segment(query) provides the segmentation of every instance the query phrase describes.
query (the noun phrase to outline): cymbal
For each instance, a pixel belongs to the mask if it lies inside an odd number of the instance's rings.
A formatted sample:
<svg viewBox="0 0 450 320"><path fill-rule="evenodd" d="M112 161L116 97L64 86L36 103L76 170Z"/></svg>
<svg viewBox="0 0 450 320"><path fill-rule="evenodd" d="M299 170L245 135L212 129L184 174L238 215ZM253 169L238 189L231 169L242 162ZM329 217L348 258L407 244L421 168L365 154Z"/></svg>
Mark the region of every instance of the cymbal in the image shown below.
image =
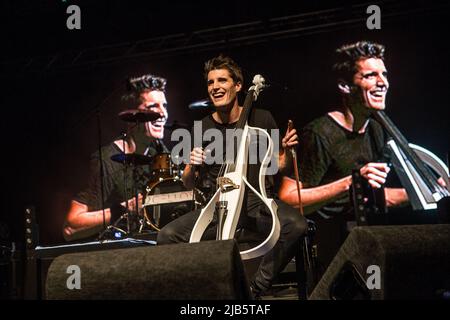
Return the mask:
<svg viewBox="0 0 450 320"><path fill-rule="evenodd" d="M119 163L138 166L151 164L152 160L152 158L150 157L138 154L128 154L120 153L111 156L111 160L112 160Z"/></svg>
<svg viewBox="0 0 450 320"><path fill-rule="evenodd" d="M166 124L164 127L170 130L174 130L180 128L187 129L191 129L191 127L186 124L182 123L180 123L177 121L172 121L174 122L170 124Z"/></svg>
<svg viewBox="0 0 450 320"><path fill-rule="evenodd" d="M123 111L118 114L120 119L127 122L143 122L154 121L162 117L161 116L160 114L156 112L148 110L149 111L144 111L136 109L130 109L132 110L127 110Z"/></svg>

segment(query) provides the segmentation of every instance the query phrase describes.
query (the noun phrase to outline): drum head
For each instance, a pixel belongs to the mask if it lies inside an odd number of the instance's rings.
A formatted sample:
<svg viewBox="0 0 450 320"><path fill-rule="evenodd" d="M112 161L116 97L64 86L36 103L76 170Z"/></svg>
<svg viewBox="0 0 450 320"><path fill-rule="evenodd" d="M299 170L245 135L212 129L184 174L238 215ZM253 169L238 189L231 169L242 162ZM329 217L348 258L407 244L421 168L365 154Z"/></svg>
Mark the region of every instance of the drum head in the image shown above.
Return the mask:
<svg viewBox="0 0 450 320"><path fill-rule="evenodd" d="M145 202L147 204L144 209L144 215L147 222L152 228L158 231L164 226L182 215L195 209L195 203L192 197L192 192L187 191L181 180L170 178L152 184L148 187Z"/></svg>

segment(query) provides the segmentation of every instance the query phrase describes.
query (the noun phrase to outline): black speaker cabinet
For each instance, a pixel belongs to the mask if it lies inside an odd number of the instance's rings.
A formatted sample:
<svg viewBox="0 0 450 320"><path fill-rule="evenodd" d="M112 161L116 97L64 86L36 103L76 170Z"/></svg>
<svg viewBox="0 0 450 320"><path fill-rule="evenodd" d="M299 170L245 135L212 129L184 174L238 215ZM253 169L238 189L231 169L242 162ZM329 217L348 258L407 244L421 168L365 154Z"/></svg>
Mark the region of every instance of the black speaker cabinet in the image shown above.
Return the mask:
<svg viewBox="0 0 450 320"><path fill-rule="evenodd" d="M356 300L361 299L373 300L390 299L444 299L450 295L450 224L437 224L435 225L380 226L357 227L353 229L308 299Z"/></svg>
<svg viewBox="0 0 450 320"><path fill-rule="evenodd" d="M208 241L190 244L186 243L147 247L142 247L68 254L57 257L49 267L46 283L46 299L155 299L159 300L202 299L249 299L250 295L248 283L244 270L238 247L234 239L224 241Z"/></svg>

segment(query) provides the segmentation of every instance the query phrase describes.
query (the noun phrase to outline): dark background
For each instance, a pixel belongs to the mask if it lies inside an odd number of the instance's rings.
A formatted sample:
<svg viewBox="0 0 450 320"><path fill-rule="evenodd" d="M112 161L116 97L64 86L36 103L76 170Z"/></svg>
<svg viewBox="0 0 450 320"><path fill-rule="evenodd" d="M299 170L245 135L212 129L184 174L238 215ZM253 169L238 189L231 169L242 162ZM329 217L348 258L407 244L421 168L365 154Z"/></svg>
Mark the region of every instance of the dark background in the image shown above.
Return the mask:
<svg viewBox="0 0 450 320"><path fill-rule="evenodd" d="M449 148L449 51L448 44L449 5L444 2L420 1L381 1L382 30L367 30L365 9L371 3L306 1L274 1L267 3L252 1L191 2L185 1L16 1L8 0L1 3L2 40L1 61L2 150L2 205L0 220L9 227L9 235L3 230L3 237L16 240L21 238L24 206L35 205L40 231L41 244L62 243L62 222L72 195L83 187L87 172L89 154L96 150L99 141L104 144L110 141L124 129L124 124L116 117L119 111L130 108L120 97L125 93L124 82L127 77L153 73L168 78L169 123L175 120L190 125L205 114L187 109L189 102L207 97L201 68L206 60L222 52L230 55L243 67L246 89L255 73L262 73L272 86L262 94L258 102L261 107L271 110L280 127L285 128L288 119L292 119L298 128L335 107L340 102L331 70L334 49L342 44L364 39L376 41L386 46L386 61L391 85L387 103L387 113L409 140L430 150L446 162ZM66 29L67 8L72 3L81 7L81 30ZM98 123L101 123L102 134L99 138ZM146 43L139 40L154 39Z"/></svg>

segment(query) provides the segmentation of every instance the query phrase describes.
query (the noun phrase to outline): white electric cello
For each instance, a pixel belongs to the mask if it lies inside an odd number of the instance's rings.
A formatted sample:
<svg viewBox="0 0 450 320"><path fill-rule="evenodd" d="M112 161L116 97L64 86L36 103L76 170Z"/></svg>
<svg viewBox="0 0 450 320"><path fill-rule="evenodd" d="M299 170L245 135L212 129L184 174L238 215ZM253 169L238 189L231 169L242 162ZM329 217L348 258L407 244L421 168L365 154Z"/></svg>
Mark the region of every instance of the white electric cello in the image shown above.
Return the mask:
<svg viewBox="0 0 450 320"><path fill-rule="evenodd" d="M249 88L238 123L235 130L242 130L242 134L238 142L237 153L233 163L223 164L220 172L224 173L217 178L217 190L207 204L202 210L195 224L192 232L190 238L191 243L200 241L204 232L217 214L217 233L216 240L222 240L233 239L234 237L242 206L246 188L247 187L258 196L261 200L268 208L271 214L272 220L272 226L269 234L265 240L255 247L241 252L240 253L243 260L251 259L264 255L273 248L279 237L280 230L280 226L277 214L277 205L273 199L267 197L265 186L265 174L273 153L273 142L267 131L261 128L252 127L247 124L251 108L253 102L257 100L259 94L265 86L264 79L261 75L256 75L253 79L253 85ZM257 133L267 137L268 141L268 147L261 164L259 175L259 192L247 181L247 170L250 136L251 133Z"/></svg>
<svg viewBox="0 0 450 320"><path fill-rule="evenodd" d="M400 131L383 111L374 111L373 114L375 120L380 123L390 136L387 143L389 149L391 153L391 160L402 184L407 193L414 210L423 210L436 209L438 201L446 197L450 197L450 192L449 169L438 157L428 150L422 147L409 143ZM443 179L446 187L442 186L438 182L439 177Z"/></svg>

